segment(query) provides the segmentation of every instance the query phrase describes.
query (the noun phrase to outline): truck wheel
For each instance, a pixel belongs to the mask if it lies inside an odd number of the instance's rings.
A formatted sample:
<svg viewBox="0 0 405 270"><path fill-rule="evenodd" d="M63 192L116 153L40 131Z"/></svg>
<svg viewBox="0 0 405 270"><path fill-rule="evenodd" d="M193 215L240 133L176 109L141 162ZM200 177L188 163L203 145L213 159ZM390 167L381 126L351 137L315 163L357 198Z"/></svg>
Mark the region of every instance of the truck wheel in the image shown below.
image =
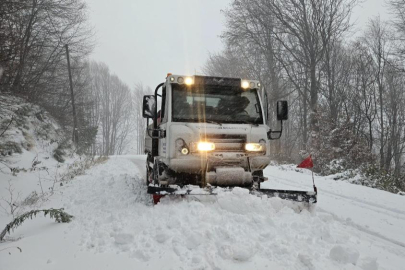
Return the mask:
<svg viewBox="0 0 405 270"><path fill-rule="evenodd" d="M149 183L149 169L147 165L146 167L146 184L148 187Z"/></svg>
<svg viewBox="0 0 405 270"><path fill-rule="evenodd" d="M148 165L146 168L146 184L148 187L151 182L152 175L151 175L153 172L154 171L150 169Z"/></svg>
<svg viewBox="0 0 405 270"><path fill-rule="evenodd" d="M256 171L251 174L254 176L264 177L263 176L263 170L258 170L260 171Z"/></svg>

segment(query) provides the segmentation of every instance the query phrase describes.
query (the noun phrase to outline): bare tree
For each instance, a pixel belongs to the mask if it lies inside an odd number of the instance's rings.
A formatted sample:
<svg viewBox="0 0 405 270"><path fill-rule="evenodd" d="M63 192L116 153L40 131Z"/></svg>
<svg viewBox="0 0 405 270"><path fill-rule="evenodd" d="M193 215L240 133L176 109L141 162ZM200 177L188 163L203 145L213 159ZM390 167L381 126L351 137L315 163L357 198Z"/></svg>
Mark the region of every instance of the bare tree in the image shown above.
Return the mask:
<svg viewBox="0 0 405 270"><path fill-rule="evenodd" d="M91 79L91 84L90 93L93 100L93 109L91 113L94 125L98 125L99 131L96 142L98 146L93 146L93 151L102 155L122 154L127 148L130 141L130 135L134 128L133 112L134 108L132 101L131 91L128 86L121 81L117 76L110 73L109 69L105 64L93 62L89 66L89 75Z"/></svg>
<svg viewBox="0 0 405 270"><path fill-rule="evenodd" d="M86 6L82 0L62 0L57 2L49 0L34 0L14 1L10 0L1 3L7 12L0 12L1 33L8 38L0 50L5 53L5 59L0 60L6 62L5 75L0 82L3 90L11 90L17 93L27 95L35 101L38 97L38 92L52 91L61 87L54 87L59 84L58 75L67 74L65 70L59 68L65 65L64 45L68 43L74 56L83 57L89 53L92 48L90 40L92 36L92 32L87 23Z"/></svg>
<svg viewBox="0 0 405 270"><path fill-rule="evenodd" d="M393 24L397 31L399 40L403 42L405 39L405 0L389 0L387 1L389 9L394 16L391 19L392 24ZM402 44L402 46L400 47L400 51L403 55L405 51L405 49Z"/></svg>
<svg viewBox="0 0 405 270"><path fill-rule="evenodd" d="M392 48L390 42L390 35L388 31L388 26L384 23L378 17L371 20L369 24L368 28L365 34L364 41L371 53L376 67L374 76L377 86L378 100L379 106L378 110L379 116L379 140L380 168L384 168L385 154L384 150L386 142L385 138L386 136L385 122L384 111L385 104L384 103L384 95L385 89L384 78L388 60L389 56L392 52Z"/></svg>
<svg viewBox="0 0 405 270"><path fill-rule="evenodd" d="M309 94L311 115L310 121L311 131L316 135L318 128L316 120L319 90L320 83L318 74L322 60L329 49L333 46L332 43L343 35L350 28L350 16L352 9L357 1L353 0L329 0L325 1L311 0L275 0L273 1L263 1L262 10L267 14L274 16L277 20L277 26L274 32L274 36L282 45L286 52L290 54L294 60L306 68L309 72L310 88ZM315 149L317 147L315 141Z"/></svg>
<svg viewBox="0 0 405 270"><path fill-rule="evenodd" d="M146 120L142 116L143 96L149 94L153 93L152 88L146 87L141 83L135 85L134 92L132 96L133 108L134 108L132 116L131 116L134 120L134 124L135 130L134 135L136 143L136 148L135 150L137 154L144 154L144 140L146 132Z"/></svg>
<svg viewBox="0 0 405 270"><path fill-rule="evenodd" d="M345 108L349 108L351 103L354 108L347 110L347 113L358 117L359 127L359 132L364 134L364 136L367 140L370 153L373 151L374 143L374 122L377 116L376 80L374 74L376 74L373 57L366 47L359 42L355 42L353 51L351 50L353 66L353 83L351 93L346 97Z"/></svg>

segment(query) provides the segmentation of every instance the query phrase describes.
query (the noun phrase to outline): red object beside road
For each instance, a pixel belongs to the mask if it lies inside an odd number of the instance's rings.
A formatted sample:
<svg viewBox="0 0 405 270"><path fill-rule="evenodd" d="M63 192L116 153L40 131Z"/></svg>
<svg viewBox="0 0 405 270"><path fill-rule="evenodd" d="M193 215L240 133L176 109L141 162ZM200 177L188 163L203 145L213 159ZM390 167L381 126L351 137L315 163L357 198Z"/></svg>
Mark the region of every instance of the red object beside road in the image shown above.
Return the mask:
<svg viewBox="0 0 405 270"><path fill-rule="evenodd" d="M297 167L298 168L313 168L314 164L313 166L313 161L311 157L311 155L308 157L300 163Z"/></svg>

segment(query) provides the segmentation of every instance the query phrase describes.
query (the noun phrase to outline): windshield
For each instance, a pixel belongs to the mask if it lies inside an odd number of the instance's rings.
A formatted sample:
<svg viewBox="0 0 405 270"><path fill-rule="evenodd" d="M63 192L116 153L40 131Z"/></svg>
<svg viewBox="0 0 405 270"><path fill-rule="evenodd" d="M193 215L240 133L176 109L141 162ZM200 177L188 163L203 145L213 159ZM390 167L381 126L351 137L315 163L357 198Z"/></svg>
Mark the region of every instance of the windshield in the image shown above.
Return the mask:
<svg viewBox="0 0 405 270"><path fill-rule="evenodd" d="M256 90L244 90L238 87L230 87L222 86L216 87L200 85L199 86L187 87L184 85L179 85L173 84L172 119L176 122L203 122L226 123L236 123L263 124L261 108L257 92Z"/></svg>

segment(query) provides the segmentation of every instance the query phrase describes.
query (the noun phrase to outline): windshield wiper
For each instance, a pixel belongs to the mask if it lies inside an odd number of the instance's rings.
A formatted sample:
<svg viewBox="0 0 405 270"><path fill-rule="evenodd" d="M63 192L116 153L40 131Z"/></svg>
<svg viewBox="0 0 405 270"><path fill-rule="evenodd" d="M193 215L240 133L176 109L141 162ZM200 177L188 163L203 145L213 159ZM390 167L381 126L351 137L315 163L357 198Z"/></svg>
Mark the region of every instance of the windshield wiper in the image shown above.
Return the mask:
<svg viewBox="0 0 405 270"><path fill-rule="evenodd" d="M222 123L217 122L212 120L205 120L206 123L218 124L218 125L222 126Z"/></svg>
<svg viewBox="0 0 405 270"><path fill-rule="evenodd" d="M201 123L205 123L203 122L208 123L217 124L221 126L222 126L222 123L215 121L211 120L195 119L176 118L174 118L174 121L178 122Z"/></svg>
<svg viewBox="0 0 405 270"><path fill-rule="evenodd" d="M244 121L240 120L235 123L237 123L250 124L254 126L259 126L259 124L257 123L252 122L248 121Z"/></svg>

